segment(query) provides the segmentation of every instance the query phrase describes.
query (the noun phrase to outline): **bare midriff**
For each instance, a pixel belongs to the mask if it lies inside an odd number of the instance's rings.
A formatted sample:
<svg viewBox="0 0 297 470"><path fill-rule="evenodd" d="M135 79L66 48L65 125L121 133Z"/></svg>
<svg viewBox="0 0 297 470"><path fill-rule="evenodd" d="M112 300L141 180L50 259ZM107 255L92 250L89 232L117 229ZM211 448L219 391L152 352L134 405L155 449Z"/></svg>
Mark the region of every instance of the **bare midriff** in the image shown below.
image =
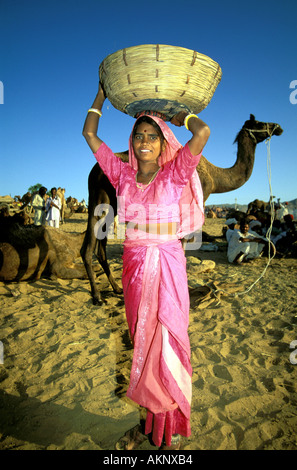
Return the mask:
<svg viewBox="0 0 297 470"><path fill-rule="evenodd" d="M176 222L162 223L157 224L155 223L139 224L135 224L132 222L126 222L126 226L131 229L143 231L151 234L162 235L175 235L177 231L178 227L178 223Z"/></svg>

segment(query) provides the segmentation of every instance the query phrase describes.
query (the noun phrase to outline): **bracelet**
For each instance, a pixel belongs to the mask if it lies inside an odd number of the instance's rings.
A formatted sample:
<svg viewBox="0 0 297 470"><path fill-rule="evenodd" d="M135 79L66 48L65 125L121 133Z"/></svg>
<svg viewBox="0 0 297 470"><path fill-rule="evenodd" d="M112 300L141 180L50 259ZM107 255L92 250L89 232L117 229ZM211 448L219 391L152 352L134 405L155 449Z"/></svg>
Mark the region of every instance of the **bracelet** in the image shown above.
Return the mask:
<svg viewBox="0 0 297 470"><path fill-rule="evenodd" d="M190 114L186 116L184 120L184 124L187 130L189 130L188 125L188 120L192 117L194 117L198 119L198 118L199 117L194 114Z"/></svg>
<svg viewBox="0 0 297 470"><path fill-rule="evenodd" d="M93 112L99 115L100 118L102 116L102 112L99 110L95 108L91 108L88 110L88 114L89 112Z"/></svg>

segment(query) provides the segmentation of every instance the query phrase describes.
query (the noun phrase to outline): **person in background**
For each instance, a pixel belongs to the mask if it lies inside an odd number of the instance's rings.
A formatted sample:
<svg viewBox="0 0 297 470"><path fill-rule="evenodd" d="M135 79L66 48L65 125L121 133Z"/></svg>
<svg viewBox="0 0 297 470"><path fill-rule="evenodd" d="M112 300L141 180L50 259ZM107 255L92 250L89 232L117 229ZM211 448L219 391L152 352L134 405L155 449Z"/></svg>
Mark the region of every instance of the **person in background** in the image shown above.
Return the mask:
<svg viewBox="0 0 297 470"><path fill-rule="evenodd" d="M225 224L228 227L225 234L228 243L233 234L235 227L238 223L238 222L235 218L231 218L226 220Z"/></svg>
<svg viewBox="0 0 297 470"><path fill-rule="evenodd" d="M42 186L38 191L39 192L35 194L32 199L32 206L34 209L34 225L38 226L43 225L45 225L46 214L45 209L45 197L47 190L48 189Z"/></svg>
<svg viewBox="0 0 297 470"><path fill-rule="evenodd" d="M262 235L262 232L263 230L261 222L259 220L251 219L253 220L249 220L248 225L249 223L249 229L259 234L260 235Z"/></svg>
<svg viewBox="0 0 297 470"><path fill-rule="evenodd" d="M266 243L268 243L267 239L263 237L249 229L249 225L247 220L243 219L240 223L240 230L234 230L232 235L229 240L228 245L227 256L230 263L240 264L245 261L257 258L261 256Z"/></svg>
<svg viewBox="0 0 297 470"><path fill-rule="evenodd" d="M278 202L276 212L276 217L275 215L276 220L278 220L283 221L285 216L289 214L288 206L288 202L286 202L283 204L282 204L279 199Z"/></svg>
<svg viewBox="0 0 297 470"><path fill-rule="evenodd" d="M59 197L57 195L57 190L54 186L51 190L51 197L48 198L46 202L45 213L46 211L46 219L47 225L57 228L59 228L60 217L61 201Z"/></svg>

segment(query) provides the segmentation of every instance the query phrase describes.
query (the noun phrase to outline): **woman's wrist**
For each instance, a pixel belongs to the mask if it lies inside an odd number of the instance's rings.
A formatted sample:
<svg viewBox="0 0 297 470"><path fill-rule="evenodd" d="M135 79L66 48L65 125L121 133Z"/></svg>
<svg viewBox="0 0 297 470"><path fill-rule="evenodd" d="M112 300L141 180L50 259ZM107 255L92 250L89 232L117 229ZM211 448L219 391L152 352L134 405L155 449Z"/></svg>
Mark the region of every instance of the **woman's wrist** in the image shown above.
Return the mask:
<svg viewBox="0 0 297 470"><path fill-rule="evenodd" d="M189 120L193 118L199 119L197 115L193 114L189 114L185 117L184 122L184 126L185 126L187 130L189 130L188 123Z"/></svg>
<svg viewBox="0 0 297 470"><path fill-rule="evenodd" d="M93 107L89 109L88 112L89 113L91 112L96 114L99 115L100 118L102 115L102 111L100 109L94 108Z"/></svg>

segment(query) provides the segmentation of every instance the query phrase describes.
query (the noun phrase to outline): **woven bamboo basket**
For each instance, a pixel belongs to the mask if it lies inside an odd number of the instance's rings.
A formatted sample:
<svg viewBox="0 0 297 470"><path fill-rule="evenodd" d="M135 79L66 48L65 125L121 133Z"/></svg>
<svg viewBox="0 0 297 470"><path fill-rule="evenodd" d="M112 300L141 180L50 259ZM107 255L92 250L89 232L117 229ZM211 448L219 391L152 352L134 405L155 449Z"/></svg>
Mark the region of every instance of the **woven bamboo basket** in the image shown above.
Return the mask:
<svg viewBox="0 0 297 470"><path fill-rule="evenodd" d="M185 48L166 45L152 45L148 44L128 48L120 50L106 57L99 66L99 76L107 97L115 108L133 117L144 111L154 111L162 114L165 120L169 120L180 111L198 114L208 105L221 79L222 73L220 66L213 60L207 56Z"/></svg>

